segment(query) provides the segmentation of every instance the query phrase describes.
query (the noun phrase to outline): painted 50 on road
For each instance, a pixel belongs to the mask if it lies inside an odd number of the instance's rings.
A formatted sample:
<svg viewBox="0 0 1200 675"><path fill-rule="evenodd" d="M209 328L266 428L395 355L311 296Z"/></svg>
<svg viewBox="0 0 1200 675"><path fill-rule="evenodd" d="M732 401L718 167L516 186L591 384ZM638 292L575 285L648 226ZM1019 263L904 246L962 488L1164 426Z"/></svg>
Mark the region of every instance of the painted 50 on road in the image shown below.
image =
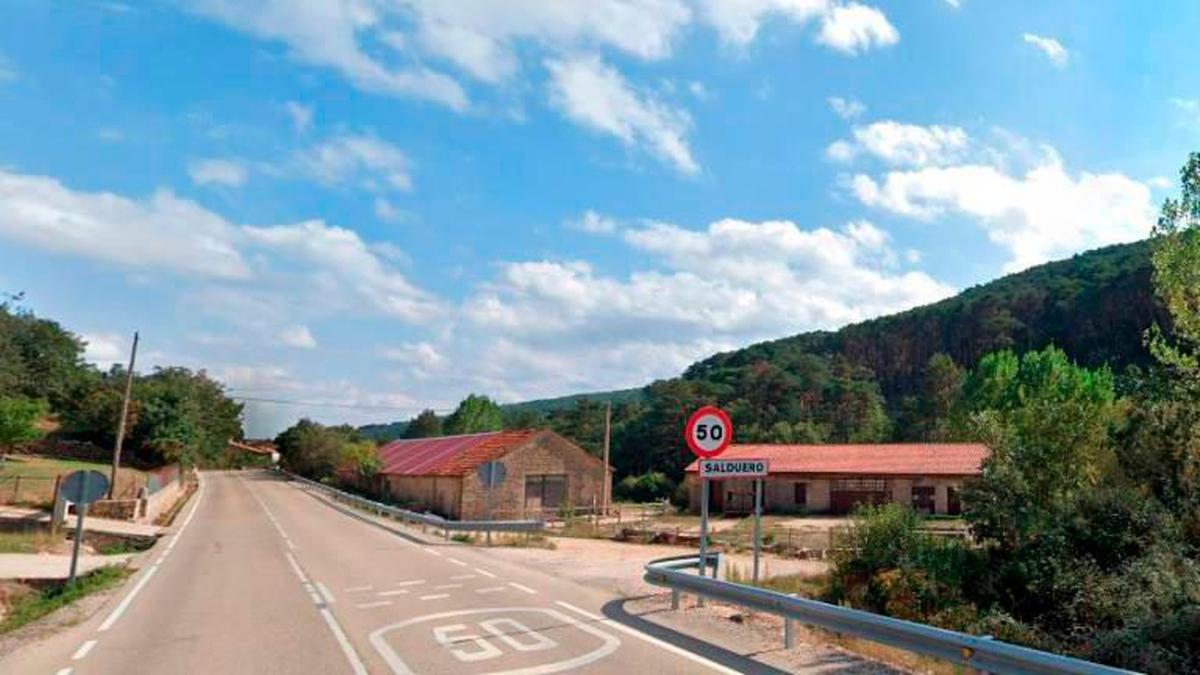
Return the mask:
<svg viewBox="0 0 1200 675"><path fill-rule="evenodd" d="M770 471L767 459L702 459L699 463L699 471L702 478L718 479L741 478L765 478Z"/></svg>

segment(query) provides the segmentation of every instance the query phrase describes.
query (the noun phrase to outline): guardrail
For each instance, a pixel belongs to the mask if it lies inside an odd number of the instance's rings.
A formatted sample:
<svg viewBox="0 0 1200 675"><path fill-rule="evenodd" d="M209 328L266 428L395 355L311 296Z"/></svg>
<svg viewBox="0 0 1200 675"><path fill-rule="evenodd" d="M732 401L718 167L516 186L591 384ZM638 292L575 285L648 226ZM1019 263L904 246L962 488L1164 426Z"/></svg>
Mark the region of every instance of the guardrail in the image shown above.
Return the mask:
<svg viewBox="0 0 1200 675"><path fill-rule="evenodd" d="M709 554L703 568L713 567L713 578L684 570L698 570L701 566L700 556L693 555L659 559L645 565L644 581L672 590L672 609L678 609L681 592L745 607L751 610L773 614L785 618L784 641L787 648L794 646L793 622L797 621L944 660L990 673L1019 675L1036 674L1127 674L1133 672L997 641L986 636L975 636L771 591L715 579L721 562L720 554Z"/></svg>
<svg viewBox="0 0 1200 675"><path fill-rule="evenodd" d="M354 505L364 510L412 524L436 528L443 531L444 536L448 538L450 532L508 532L522 533L543 531L545 524L542 520L515 520L465 521L449 520L433 514L421 513L388 505L372 500L281 470L281 474L292 480L324 492L336 500Z"/></svg>

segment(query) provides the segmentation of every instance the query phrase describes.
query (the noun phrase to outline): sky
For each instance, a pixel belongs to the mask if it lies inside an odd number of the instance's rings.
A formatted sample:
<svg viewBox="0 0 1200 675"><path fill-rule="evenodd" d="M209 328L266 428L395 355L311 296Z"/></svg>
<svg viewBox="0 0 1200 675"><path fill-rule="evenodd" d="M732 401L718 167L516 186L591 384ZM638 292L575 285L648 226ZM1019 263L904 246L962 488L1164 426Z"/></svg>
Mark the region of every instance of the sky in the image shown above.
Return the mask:
<svg viewBox="0 0 1200 675"><path fill-rule="evenodd" d="M139 370L170 364L206 369L237 396L287 402L247 402L247 435L272 435L301 416L355 423L407 419L424 407L445 410L472 391L506 402L647 384L715 352L815 329L826 329L928 303L1010 272L1096 247L1145 238L1189 151L1200 147L1200 71L1192 66L1200 5L1189 0L1144 2L937 0L151 0L145 2L6 0L0 31L0 292L24 292L23 306L59 321L88 341L87 359L103 367L124 359L135 329L142 335Z"/></svg>

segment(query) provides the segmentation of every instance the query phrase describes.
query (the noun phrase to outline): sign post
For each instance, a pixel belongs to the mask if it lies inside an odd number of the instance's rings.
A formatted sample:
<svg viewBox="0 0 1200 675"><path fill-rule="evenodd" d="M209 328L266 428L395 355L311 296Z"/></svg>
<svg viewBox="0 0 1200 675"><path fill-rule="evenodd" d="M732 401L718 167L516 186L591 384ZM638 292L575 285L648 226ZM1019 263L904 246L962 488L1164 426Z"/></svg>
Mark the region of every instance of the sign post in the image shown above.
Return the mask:
<svg viewBox="0 0 1200 675"><path fill-rule="evenodd" d="M759 580L759 574L761 550L761 520L764 479L769 473L769 465L767 459L739 459L735 460L703 459L699 461L699 474L706 483L708 478L737 479L752 478L754 483L754 535L753 580L756 584Z"/></svg>
<svg viewBox="0 0 1200 675"><path fill-rule="evenodd" d="M61 485L60 492L61 498L76 503L77 521L75 529L72 555L69 571L68 586L73 585L76 578L78 559L83 534L84 522L88 505L100 499L108 492L109 481L102 473L95 471L76 471L67 476Z"/></svg>
<svg viewBox="0 0 1200 675"><path fill-rule="evenodd" d="M506 467L501 461L489 461L478 465L477 474L485 490L485 520L492 521L492 501L494 488L499 485L505 480L507 473ZM491 531L489 528L486 532L486 546L492 546Z"/></svg>
<svg viewBox="0 0 1200 675"><path fill-rule="evenodd" d="M732 440L733 431L731 419L725 411L714 406L704 406L693 413L685 426L685 440L689 448L701 461L701 469L699 475L701 494L701 517L699 550L701 563L699 573L704 576L707 572L708 528L710 491L708 477L704 470L705 462L720 455L727 449ZM713 574L714 579L718 574L719 570L714 565ZM702 597L699 604L703 604Z"/></svg>

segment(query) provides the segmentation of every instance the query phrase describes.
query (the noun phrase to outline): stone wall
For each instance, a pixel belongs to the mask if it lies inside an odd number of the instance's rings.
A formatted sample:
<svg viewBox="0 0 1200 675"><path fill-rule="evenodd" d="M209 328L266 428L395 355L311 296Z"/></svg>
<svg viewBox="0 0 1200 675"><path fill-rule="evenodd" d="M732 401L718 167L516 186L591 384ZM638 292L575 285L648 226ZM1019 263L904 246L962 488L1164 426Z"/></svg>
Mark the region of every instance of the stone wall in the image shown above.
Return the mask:
<svg viewBox="0 0 1200 675"><path fill-rule="evenodd" d="M598 505L603 497L603 487L606 477L603 462L573 443L553 433L542 433L535 436L526 444L517 448L501 459L507 470L506 481L495 489L492 497L491 512L493 519L517 519L542 516L540 512L533 512L525 507L525 476L540 475L566 475L565 501L569 506L591 508L594 499ZM487 492L473 472L463 477L462 520L484 519L488 511Z"/></svg>
<svg viewBox="0 0 1200 675"><path fill-rule="evenodd" d="M831 507L831 489L833 476L813 474L776 474L766 480L764 495L764 512L783 513L801 512L822 513L828 512ZM961 489L964 477L900 476L902 477L886 477L892 502L908 505L912 504L912 490L914 486L931 486L935 488L935 514L948 514L948 488ZM753 489L751 480L713 481L710 488L724 491L723 498L727 498L730 491L752 493ZM689 472L685 479L688 488L690 509L697 513L700 508L700 488L697 476ZM795 504L795 483L805 483L807 495L806 507L802 508Z"/></svg>

